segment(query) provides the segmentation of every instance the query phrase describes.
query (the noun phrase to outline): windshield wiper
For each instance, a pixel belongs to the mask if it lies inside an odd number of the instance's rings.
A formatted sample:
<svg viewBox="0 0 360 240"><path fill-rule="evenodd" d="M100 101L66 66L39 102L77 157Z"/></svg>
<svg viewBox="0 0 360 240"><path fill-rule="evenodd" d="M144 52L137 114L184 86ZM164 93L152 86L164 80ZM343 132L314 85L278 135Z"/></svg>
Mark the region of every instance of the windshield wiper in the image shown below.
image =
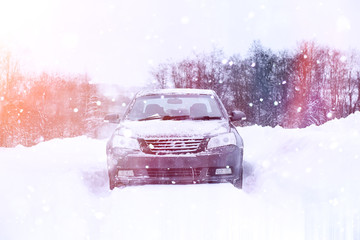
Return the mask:
<svg viewBox="0 0 360 240"><path fill-rule="evenodd" d="M152 115L148 117L137 120L139 121L143 121L159 119L164 120L181 120L190 119L190 116L188 115L172 116L168 115L162 116L158 114L153 114L155 115Z"/></svg>
<svg viewBox="0 0 360 240"><path fill-rule="evenodd" d="M188 115L177 115L179 116L175 115L175 116L166 115L162 117L162 120L181 120L190 119L190 116Z"/></svg>
<svg viewBox="0 0 360 240"><path fill-rule="evenodd" d="M156 119L167 120L184 120L188 119L197 120L214 120L223 119L219 116L208 116L194 117L192 118L188 115L171 116L169 115L162 116L158 114L155 114L148 117L140 119L137 120L139 121L156 120Z"/></svg>
<svg viewBox="0 0 360 240"><path fill-rule="evenodd" d="M145 121L149 120L162 119L162 115L161 117L159 114L156 114L152 115L148 117L140 119L137 120L139 121Z"/></svg>
<svg viewBox="0 0 360 240"><path fill-rule="evenodd" d="M202 116L200 117L195 117L191 119L193 120L212 120L223 119L219 116Z"/></svg>

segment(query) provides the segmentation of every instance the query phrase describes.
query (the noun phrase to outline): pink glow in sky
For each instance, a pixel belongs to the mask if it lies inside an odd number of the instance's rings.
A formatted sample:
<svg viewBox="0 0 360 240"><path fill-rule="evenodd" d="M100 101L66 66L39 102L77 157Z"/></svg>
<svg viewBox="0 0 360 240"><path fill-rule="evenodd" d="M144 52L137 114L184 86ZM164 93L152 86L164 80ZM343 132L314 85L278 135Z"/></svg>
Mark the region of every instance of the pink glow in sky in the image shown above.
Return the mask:
<svg viewBox="0 0 360 240"><path fill-rule="evenodd" d="M215 46L223 49L228 56L237 53L245 55L253 40L260 40L263 45L274 50L293 49L302 40L315 40L322 44L346 50L350 48L360 49L360 30L358 24L360 20L360 2L356 0L325 0L321 1L305 0L299 1L277 0L224 0L220 1L212 0L207 1L183 0L170 1L166 0L138 0L132 1L111 0L0 0L0 48L10 48L21 60L24 70L39 70L86 73L96 82L118 83L124 85L138 85L148 81L150 67L170 59L178 59L192 54L194 50L199 52L209 51Z"/></svg>

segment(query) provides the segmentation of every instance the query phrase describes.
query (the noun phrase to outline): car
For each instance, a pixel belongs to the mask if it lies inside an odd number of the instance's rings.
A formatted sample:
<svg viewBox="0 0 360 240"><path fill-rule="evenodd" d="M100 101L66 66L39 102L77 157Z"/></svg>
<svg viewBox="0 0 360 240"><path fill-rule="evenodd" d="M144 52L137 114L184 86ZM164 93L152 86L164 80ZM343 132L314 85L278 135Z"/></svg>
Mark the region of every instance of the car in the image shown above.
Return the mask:
<svg viewBox="0 0 360 240"><path fill-rule="evenodd" d="M123 116L112 114L106 116L105 121L119 124L107 143L106 147L109 182L110 189L132 185L155 184L165 184L212 183L229 182L238 188L242 189L244 142L232 122L245 119L245 114L240 111L232 111L229 116L217 94L213 90L195 89L162 89L158 90L139 91L128 106Z"/></svg>

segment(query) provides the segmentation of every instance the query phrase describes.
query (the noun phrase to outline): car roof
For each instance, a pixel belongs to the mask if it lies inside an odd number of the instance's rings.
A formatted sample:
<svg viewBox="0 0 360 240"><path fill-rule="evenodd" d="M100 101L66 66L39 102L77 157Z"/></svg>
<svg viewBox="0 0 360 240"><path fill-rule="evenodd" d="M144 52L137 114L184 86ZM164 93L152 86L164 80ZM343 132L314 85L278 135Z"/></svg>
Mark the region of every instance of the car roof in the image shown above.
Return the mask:
<svg viewBox="0 0 360 240"><path fill-rule="evenodd" d="M159 95L163 94L167 95L188 94L194 95L192 94L205 95L215 95L215 93L213 90L205 89L191 89L181 88L177 88L175 89L161 89L147 90L143 90L137 93L136 96L137 97L152 95Z"/></svg>

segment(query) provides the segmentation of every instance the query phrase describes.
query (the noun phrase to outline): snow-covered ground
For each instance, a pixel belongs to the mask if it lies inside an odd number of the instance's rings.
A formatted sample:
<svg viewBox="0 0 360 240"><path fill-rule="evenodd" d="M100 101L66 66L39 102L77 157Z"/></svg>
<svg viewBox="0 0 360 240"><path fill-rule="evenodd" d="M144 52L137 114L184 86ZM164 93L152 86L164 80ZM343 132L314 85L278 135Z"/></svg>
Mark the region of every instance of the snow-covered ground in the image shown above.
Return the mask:
<svg viewBox="0 0 360 240"><path fill-rule="evenodd" d="M300 239L360 239L360 112L341 120L334 120L322 126L291 130L279 128L247 127L238 129L245 141L245 185L242 191L235 188L230 184L174 185L153 185L130 187L109 192L106 171L105 140L95 140L84 137L69 139L57 139L29 148L19 146L12 149L0 148L0 239L77 239L207 239L277 239L295 240Z"/></svg>

